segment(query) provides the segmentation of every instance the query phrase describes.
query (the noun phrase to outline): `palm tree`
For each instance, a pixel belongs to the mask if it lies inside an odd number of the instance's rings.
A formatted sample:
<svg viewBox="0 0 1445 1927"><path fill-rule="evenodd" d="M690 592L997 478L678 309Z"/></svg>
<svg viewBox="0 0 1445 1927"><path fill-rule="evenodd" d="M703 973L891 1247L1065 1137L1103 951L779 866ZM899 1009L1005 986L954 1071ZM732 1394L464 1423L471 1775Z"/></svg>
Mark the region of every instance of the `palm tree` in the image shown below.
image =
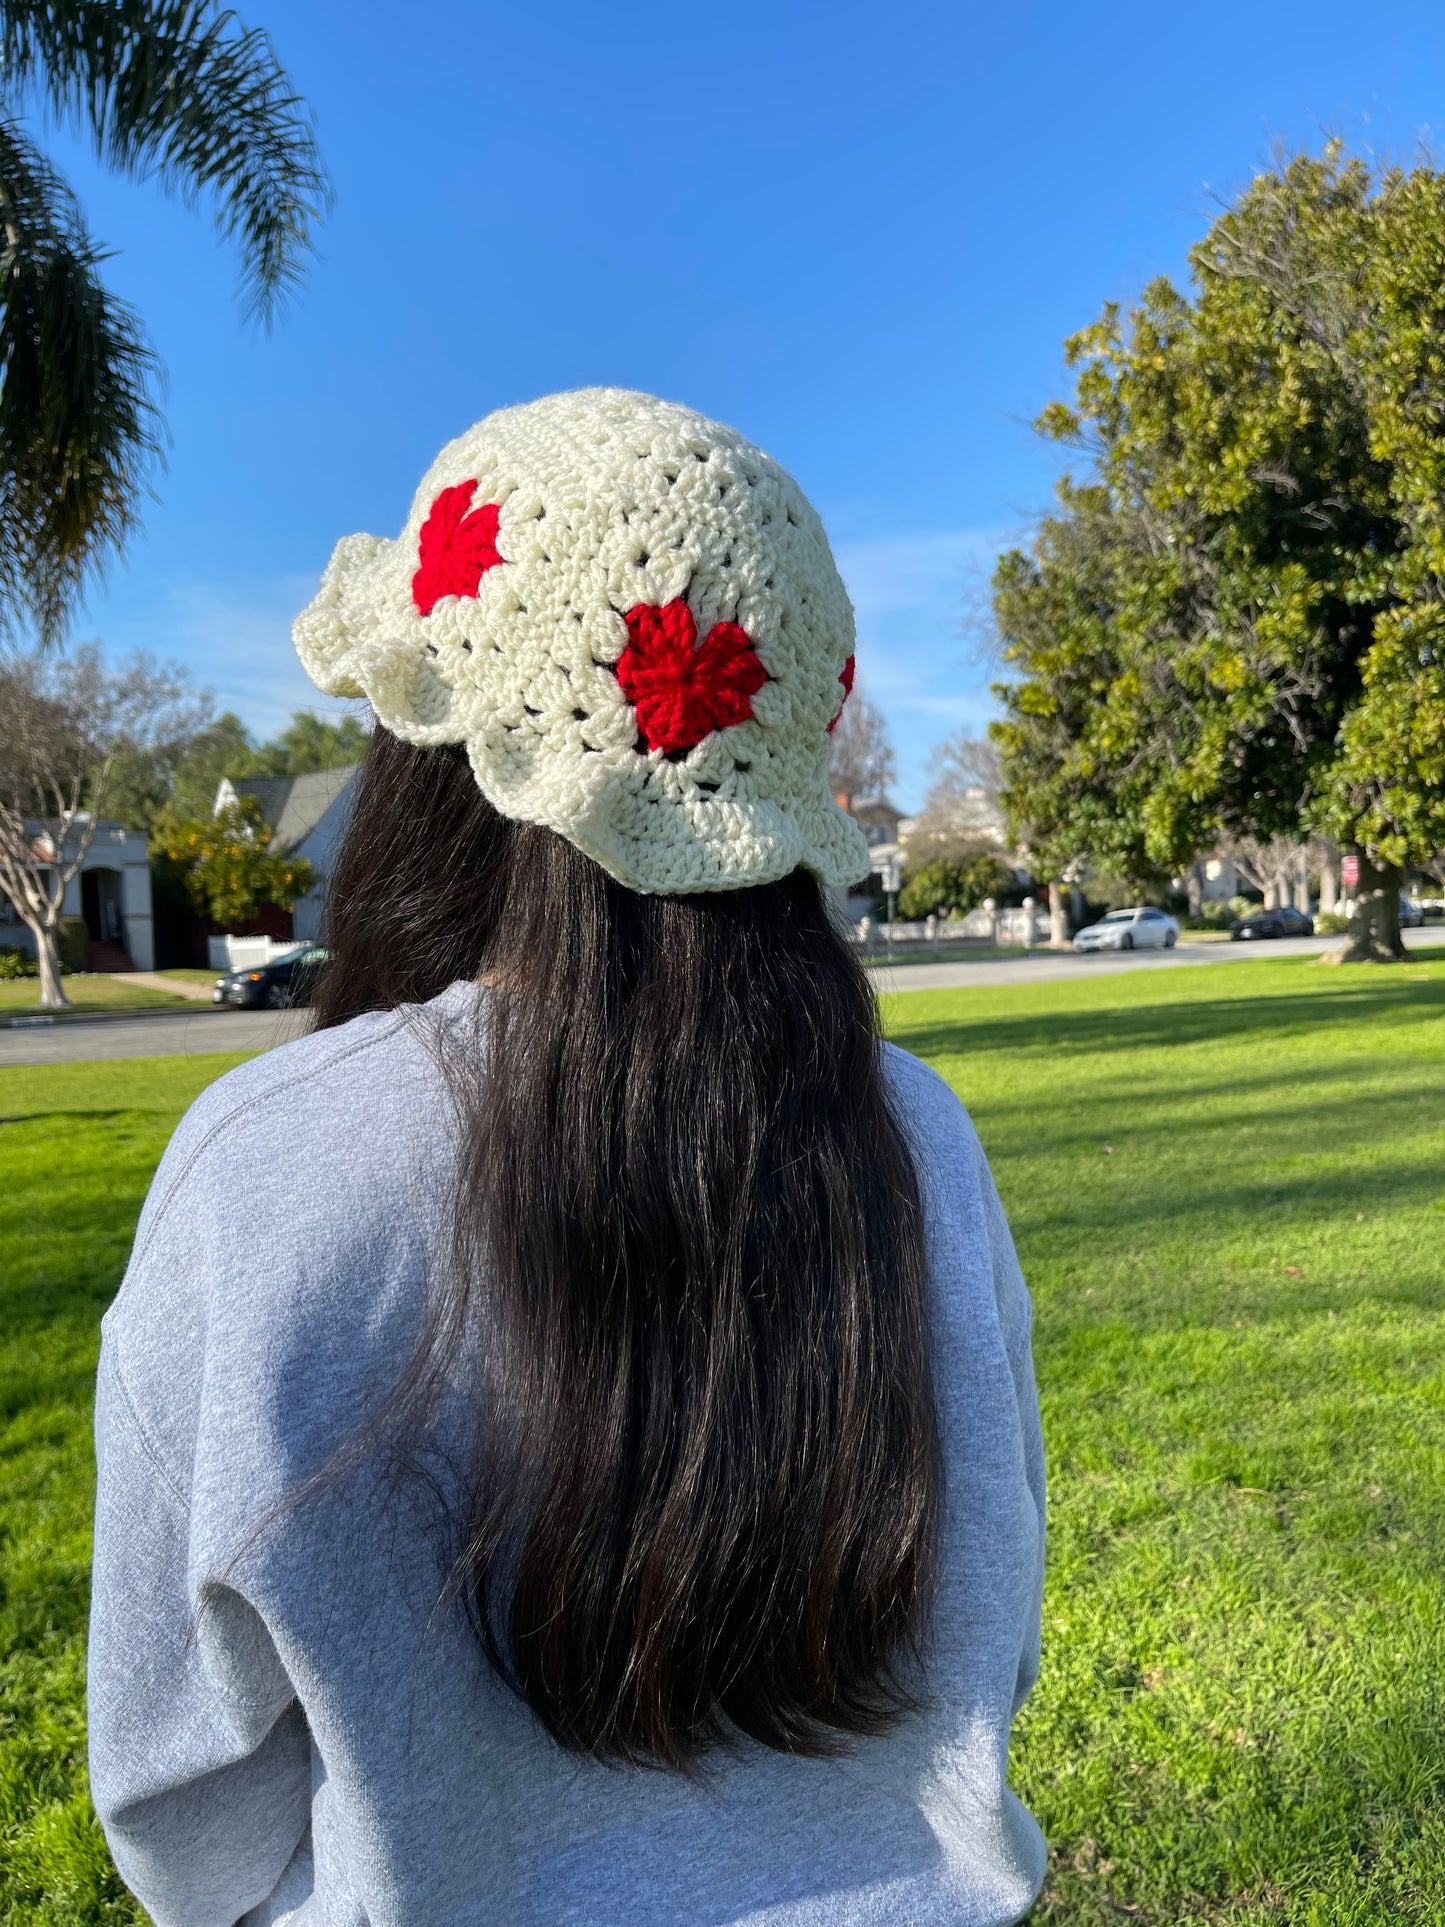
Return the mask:
<svg viewBox="0 0 1445 1927"><path fill-rule="evenodd" d="M268 326L297 280L331 193L309 118L266 37L209 0L0 0L0 629L28 622L46 647L61 639L86 585L120 552L136 525L146 476L162 454L163 427L154 394L159 368L135 311L108 291L99 274L106 256L88 235L75 195L33 142L18 116L30 109L89 138L100 161L123 176L156 183L188 205L210 200L217 229L240 250L242 308Z"/></svg>

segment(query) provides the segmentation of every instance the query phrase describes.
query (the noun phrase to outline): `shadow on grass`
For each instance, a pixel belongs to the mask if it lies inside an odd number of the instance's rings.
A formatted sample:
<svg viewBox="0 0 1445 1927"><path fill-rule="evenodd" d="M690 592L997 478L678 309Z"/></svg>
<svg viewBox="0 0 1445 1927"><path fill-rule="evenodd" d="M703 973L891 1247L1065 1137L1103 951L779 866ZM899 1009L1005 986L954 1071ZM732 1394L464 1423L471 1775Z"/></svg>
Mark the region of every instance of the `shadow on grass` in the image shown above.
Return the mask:
<svg viewBox="0 0 1445 1927"><path fill-rule="evenodd" d="M1156 1138L1173 1127L1146 1115L1136 1122L1106 1115L1093 1130L1076 1126L1043 1136L1020 1119L1020 1151L1060 1159L1065 1168L1046 1186L1002 1170L1002 1189L1018 1235L1040 1260L1075 1251L1088 1264L1102 1251L1169 1250L1171 1269L1187 1246L1206 1267L1237 1264L1239 1242L1256 1239L1261 1263L1292 1240L1311 1238L1328 1224L1353 1226L1362 1204L1373 1218L1428 1211L1445 1199L1445 1170L1412 1095L1344 1089L1275 1115L1255 1116L1255 1128L1224 1153L1201 1158L1194 1149L1222 1131L1218 1116L1174 1132L1178 1155L1163 1162ZM1330 1261L1331 1275L1354 1273L1354 1287L1380 1299L1416 1303L1439 1285L1429 1263L1430 1232L1423 1230L1387 1261L1338 1249ZM1141 1327L1218 1316L1182 1285L1161 1288L1157 1273L1150 1284L1153 1300L1130 1308ZM994 1142L1007 1134L1007 1123L995 1118L987 1135ZM1096 1148L1107 1127L1114 1150L1106 1160ZM1388 1160L1367 1155L1379 1143L1390 1147ZM1400 1143L1404 1126L1415 1140L1410 1154ZM1221 1243L1234 1248L1228 1261L1220 1253ZM1378 1261L1379 1275L1361 1277Z"/></svg>
<svg viewBox="0 0 1445 1927"><path fill-rule="evenodd" d="M76 1209L66 1214L78 1238L85 1239L87 1263L81 1276L74 1273L69 1239L55 1235L38 1242L32 1254L30 1273L22 1289L0 1289L7 1339L48 1323L70 1303L107 1304L117 1289L130 1252L136 1219L144 1194L142 1186L101 1206Z"/></svg>
<svg viewBox="0 0 1445 1927"><path fill-rule="evenodd" d="M1332 1220L1341 1229L1354 1228L1353 1193L1343 1203L1340 1173L1326 1173L1310 1179L1245 1185L1224 1177L1183 1208L1113 1196L1086 1210L1071 1206L1016 1213L1019 1237L1028 1239L1037 1262L1076 1255L1079 1263L1094 1266L1111 1251L1122 1265L1156 1239L1168 1247L1154 1261L1172 1273L1201 1267L1206 1270L1263 1264L1282 1253L1292 1262L1307 1245L1316 1269L1324 1267L1328 1248L1330 1275L1380 1271L1370 1288L1383 1299L1417 1301L1421 1287L1434 1291L1439 1265L1432 1266L1423 1230L1420 1249L1386 1259L1363 1238L1357 1247L1318 1246L1315 1235ZM1428 1210L1439 1191L1439 1175L1425 1161L1370 1186L1371 1215ZM1174 1318L1182 1308L1172 1294L1162 1292L1159 1315ZM1159 1290L1157 1270L1150 1288Z"/></svg>
<svg viewBox="0 0 1445 1927"><path fill-rule="evenodd" d="M1295 1174L1273 1173L1252 1180L1243 1176L1237 1166L1219 1172L1215 1183L1192 1182L1187 1202L1162 1186L1137 1199L1121 1195L1116 1185L1090 1202L1080 1199L1059 1210L1032 1210L1018 1215L1030 1238L1063 1236L1125 1247L1142 1239L1178 1238L1196 1223L1212 1243L1224 1227L1256 1218L1267 1250L1282 1233L1293 1233L1298 1223L1318 1221L1341 1212L1341 1173L1337 1170ZM1372 1214L1381 1215L1411 1204L1427 1206L1442 1194L1440 1159L1422 1157L1417 1163L1370 1170L1369 1195Z"/></svg>
<svg viewBox="0 0 1445 1927"><path fill-rule="evenodd" d="M1020 1013L1007 1016L970 1016L966 1010L944 1021L913 1020L894 1014L888 1028L891 1041L928 1060L965 1057L974 1053L1037 1050L1082 1054L1120 1049L1157 1048L1236 1039L1251 1033L1287 1034L1337 1032L1380 1022L1426 1024L1445 1014L1445 980L1403 980L1386 976L1342 990L1285 992L1278 995L1132 1003L1105 1008Z"/></svg>
<svg viewBox="0 0 1445 1927"><path fill-rule="evenodd" d="M1378 1141L1391 1124L1413 1133L1436 1128L1434 1118L1421 1119L1419 1100L1437 1095L1442 1081L1438 1064L1420 1064L1412 1081L1402 1074L1397 1087L1384 1091L1359 1089L1347 1066L1328 1076L1282 1078L1276 1070L1219 1082L1143 1084L1136 1080L1090 1084L1086 1100L1063 1116L1053 1112L1053 1129L1033 1105L1025 1107L991 1095L967 1098L972 1116L987 1127L990 1151L996 1155L1065 1156L1095 1153L1106 1137L1117 1152L1125 1152L1131 1141L1148 1139L1151 1157L1170 1145L1193 1138L1214 1139L1232 1128L1250 1135L1242 1153L1250 1158L1320 1158L1346 1148L1353 1152ZM1281 1094L1306 1088L1309 1094L1294 1102L1281 1102ZM1236 1107L1225 1116L1216 1108L1222 1100Z"/></svg>

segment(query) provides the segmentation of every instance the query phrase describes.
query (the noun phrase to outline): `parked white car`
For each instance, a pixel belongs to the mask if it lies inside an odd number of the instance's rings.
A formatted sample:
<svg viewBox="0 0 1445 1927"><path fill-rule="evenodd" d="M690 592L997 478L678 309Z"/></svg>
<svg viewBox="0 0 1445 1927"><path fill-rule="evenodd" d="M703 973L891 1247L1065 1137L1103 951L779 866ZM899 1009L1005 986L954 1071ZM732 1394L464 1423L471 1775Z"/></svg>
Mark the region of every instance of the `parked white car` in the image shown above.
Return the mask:
<svg viewBox="0 0 1445 1927"><path fill-rule="evenodd" d="M1173 947L1178 939L1180 926L1172 916L1152 906L1138 906L1109 912L1101 921L1079 931L1072 944L1076 951L1085 952L1107 949L1124 950L1149 947Z"/></svg>

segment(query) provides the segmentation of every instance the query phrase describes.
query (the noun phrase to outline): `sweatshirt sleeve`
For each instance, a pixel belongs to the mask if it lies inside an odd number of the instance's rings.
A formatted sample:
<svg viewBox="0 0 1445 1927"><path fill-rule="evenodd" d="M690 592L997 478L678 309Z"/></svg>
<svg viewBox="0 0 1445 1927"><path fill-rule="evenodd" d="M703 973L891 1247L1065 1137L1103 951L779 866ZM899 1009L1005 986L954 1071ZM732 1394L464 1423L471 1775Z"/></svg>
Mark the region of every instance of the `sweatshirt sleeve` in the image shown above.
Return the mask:
<svg viewBox="0 0 1445 1927"><path fill-rule="evenodd" d="M119 1873L160 1927L228 1927L270 1895L309 1826L311 1745L304 1717L264 1624L253 1608L194 1552L198 1534L183 1455L158 1443L159 1428L186 1410L183 1396L150 1413L122 1378L122 1346L112 1319L103 1346L96 1405L97 1499L88 1682L91 1782L96 1808ZM142 1316L148 1350L170 1345L182 1378L195 1277L166 1277L162 1293L147 1292L147 1269L197 1258L193 1241L169 1236L157 1225L122 1289L134 1303L176 1306L170 1331Z"/></svg>
<svg viewBox="0 0 1445 1927"><path fill-rule="evenodd" d="M995 1296L1001 1329L1015 1387L1027 1482L1037 1512L1038 1530L1032 1607L1018 1672L1012 1711L1016 1714L1037 1680L1041 1654L1042 1599L1045 1564L1046 1501L1044 1448L1031 1345L1032 1307L1012 1238L992 1174L980 1144L978 1156Z"/></svg>

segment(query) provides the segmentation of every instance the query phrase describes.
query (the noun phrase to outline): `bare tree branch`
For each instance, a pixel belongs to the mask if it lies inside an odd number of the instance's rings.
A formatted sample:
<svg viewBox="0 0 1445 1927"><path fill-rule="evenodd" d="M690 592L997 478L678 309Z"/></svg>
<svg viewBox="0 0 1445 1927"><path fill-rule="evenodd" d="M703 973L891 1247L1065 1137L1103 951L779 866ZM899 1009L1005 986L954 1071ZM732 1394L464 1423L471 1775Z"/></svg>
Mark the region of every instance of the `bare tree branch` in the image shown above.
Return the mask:
<svg viewBox="0 0 1445 1927"><path fill-rule="evenodd" d="M882 795L896 775L896 759L884 714L857 682L843 707L831 736L829 778L834 794L844 800L844 806L849 808L856 797Z"/></svg>
<svg viewBox="0 0 1445 1927"><path fill-rule="evenodd" d="M137 656L117 670L110 670L93 644L64 659L16 649L0 650L0 886L35 939L41 970L42 1004L67 1003L60 977L57 934L67 889L82 869L94 842L117 755L123 749L144 749L181 728L196 726L208 711L208 699L193 692L184 671Z"/></svg>

